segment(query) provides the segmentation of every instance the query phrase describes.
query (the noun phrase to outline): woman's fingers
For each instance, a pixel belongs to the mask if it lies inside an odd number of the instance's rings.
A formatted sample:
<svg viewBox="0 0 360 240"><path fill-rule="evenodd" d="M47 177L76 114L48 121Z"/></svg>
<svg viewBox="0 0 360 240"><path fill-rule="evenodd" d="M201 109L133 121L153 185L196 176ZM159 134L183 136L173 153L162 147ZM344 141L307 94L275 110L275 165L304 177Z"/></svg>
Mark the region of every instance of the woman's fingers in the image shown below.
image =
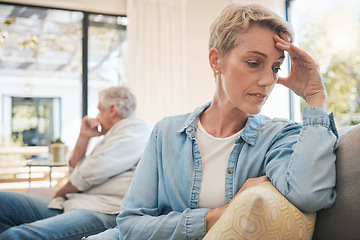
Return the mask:
<svg viewBox="0 0 360 240"><path fill-rule="evenodd" d="M284 40L277 35L274 38L274 39L276 43L276 47L277 47L281 50L285 51L289 51L290 49L290 43Z"/></svg>
<svg viewBox="0 0 360 240"><path fill-rule="evenodd" d="M286 36L283 32L280 32L279 35L281 39L289 43L290 43L290 42Z"/></svg>
<svg viewBox="0 0 360 240"><path fill-rule="evenodd" d="M274 39L276 43L276 47L280 49L280 50L287 51L290 55L291 58L296 58L300 59L301 57L301 55L297 53L296 49L294 49L292 48L293 44L289 43L291 42L286 41L280 37L279 36L275 36Z"/></svg>
<svg viewBox="0 0 360 240"><path fill-rule="evenodd" d="M304 51L292 44L291 43L290 48L289 54L291 54L295 57L301 59L299 60L303 60L307 62L312 62L314 61L311 56Z"/></svg>
<svg viewBox="0 0 360 240"><path fill-rule="evenodd" d="M280 35L276 35L275 37L275 41L284 45L290 46L289 45L291 44L287 39L286 37L285 39L281 37L281 32ZM285 37L284 35L283 33L283 37Z"/></svg>
<svg viewBox="0 0 360 240"><path fill-rule="evenodd" d="M294 45L288 41L284 33L281 32L280 34L275 36L274 39L278 48L289 53L291 58L299 59L300 60L304 60L308 62L313 60L310 55L309 55L304 51Z"/></svg>

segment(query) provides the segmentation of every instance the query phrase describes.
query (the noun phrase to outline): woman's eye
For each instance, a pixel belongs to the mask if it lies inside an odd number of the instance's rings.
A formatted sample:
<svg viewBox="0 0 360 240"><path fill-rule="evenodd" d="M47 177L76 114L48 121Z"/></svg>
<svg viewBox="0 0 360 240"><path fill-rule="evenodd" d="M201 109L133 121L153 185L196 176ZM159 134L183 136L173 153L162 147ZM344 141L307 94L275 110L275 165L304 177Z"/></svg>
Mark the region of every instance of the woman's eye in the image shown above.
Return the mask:
<svg viewBox="0 0 360 240"><path fill-rule="evenodd" d="M273 71L274 73L278 73L279 69L280 70L282 69L279 67L273 67Z"/></svg>
<svg viewBox="0 0 360 240"><path fill-rule="evenodd" d="M255 62L247 62L247 63L251 68L255 68L259 66L259 63Z"/></svg>

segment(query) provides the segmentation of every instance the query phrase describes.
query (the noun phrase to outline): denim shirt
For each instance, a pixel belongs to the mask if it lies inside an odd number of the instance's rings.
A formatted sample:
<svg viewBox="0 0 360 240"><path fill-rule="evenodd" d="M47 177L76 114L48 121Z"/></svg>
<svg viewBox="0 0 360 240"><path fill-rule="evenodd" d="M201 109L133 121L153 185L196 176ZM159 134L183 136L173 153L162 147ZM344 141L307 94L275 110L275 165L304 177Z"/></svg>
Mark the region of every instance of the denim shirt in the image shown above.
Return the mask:
<svg viewBox="0 0 360 240"><path fill-rule="evenodd" d="M272 119L259 114L249 116L243 131L237 140L228 160L225 183L225 198L228 203L243 185L247 179L267 175L273 184L287 199L301 210L307 212L314 212L322 208L330 207L334 202L336 197L335 186L336 179L335 164L335 151L337 144L337 133L332 114L328 115L324 110L318 108L306 107L303 112L303 125L284 119ZM204 237L206 233L206 215L209 209L203 208L197 208L202 176L202 161L198 145L195 138L196 134L197 121L202 112L209 107L210 103L197 109L193 113L189 114L165 118L155 126L142 158L137 168L131 185L122 203L121 211L117 218L117 222L120 233L120 239L195 239Z"/></svg>

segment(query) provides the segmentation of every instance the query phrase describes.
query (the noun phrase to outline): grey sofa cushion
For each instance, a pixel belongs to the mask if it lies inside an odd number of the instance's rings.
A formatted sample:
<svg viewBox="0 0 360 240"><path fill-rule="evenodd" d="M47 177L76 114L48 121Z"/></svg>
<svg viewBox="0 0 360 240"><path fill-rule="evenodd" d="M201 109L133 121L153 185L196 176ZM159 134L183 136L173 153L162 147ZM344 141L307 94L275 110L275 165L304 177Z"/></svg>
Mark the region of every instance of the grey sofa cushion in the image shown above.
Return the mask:
<svg viewBox="0 0 360 240"><path fill-rule="evenodd" d="M343 239L349 240L354 239L360 239L360 124L355 126L340 129L339 134L339 146L336 153L337 157L336 167L337 169L337 183L336 187L337 193L337 200L332 208L320 210L317 214L317 218L313 240L320 240L324 239L328 240Z"/></svg>

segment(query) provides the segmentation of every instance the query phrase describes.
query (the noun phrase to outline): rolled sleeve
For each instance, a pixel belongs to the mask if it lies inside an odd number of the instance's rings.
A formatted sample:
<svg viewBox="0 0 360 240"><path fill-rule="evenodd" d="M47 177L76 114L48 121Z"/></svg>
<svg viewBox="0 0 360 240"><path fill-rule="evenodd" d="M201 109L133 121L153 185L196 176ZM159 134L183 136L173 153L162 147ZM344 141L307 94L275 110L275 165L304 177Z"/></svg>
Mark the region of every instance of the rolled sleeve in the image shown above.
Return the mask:
<svg viewBox="0 0 360 240"><path fill-rule="evenodd" d="M86 181L86 180L82 175L79 170L79 168L74 168L70 176L69 175L69 180L73 186L74 186L80 191L84 191L90 188L92 185Z"/></svg>
<svg viewBox="0 0 360 240"><path fill-rule="evenodd" d="M327 128L334 133L337 138L338 136L337 129L336 129L334 117L333 113L328 114L325 110L319 108L309 107L305 107L303 111L303 127L321 125L319 126L323 126Z"/></svg>
<svg viewBox="0 0 360 240"><path fill-rule="evenodd" d="M272 147L267 153L268 161L266 168L266 173L276 188L293 204L301 210L305 212L314 212L320 209L329 207L335 202L336 194L335 188L336 178L336 172L335 163L336 159L335 152L337 145L337 132L332 114L327 115L327 112L320 108L306 107L303 111L303 121L302 125L294 124L287 125L277 134L277 138Z"/></svg>
<svg viewBox="0 0 360 240"><path fill-rule="evenodd" d="M185 219L185 233L186 239L190 239L197 238L200 236L205 236L206 232L206 216L209 210L210 209L200 208L198 209L194 209L190 211L189 212Z"/></svg>
<svg viewBox="0 0 360 240"><path fill-rule="evenodd" d="M123 163L122 159L117 159L113 156L114 157L110 157L109 153L109 149L104 149L99 152L86 157L78 164L73 169L69 177L70 182L77 188L81 191L85 191L96 185L103 183L111 177L121 173L115 166ZM108 170L113 168L113 171ZM114 153L110 154L114 156Z"/></svg>
<svg viewBox="0 0 360 240"><path fill-rule="evenodd" d="M320 209L330 207L335 202L336 196L335 186L336 180L336 172L335 163L336 161L335 150L337 146L337 140L338 136L334 121L332 114L328 115L324 110L318 108L306 107L303 113L303 127L299 136L298 141L293 148L294 152L291 158L288 170L288 181L291 187L290 192L285 196L300 209L305 212L314 212Z"/></svg>

